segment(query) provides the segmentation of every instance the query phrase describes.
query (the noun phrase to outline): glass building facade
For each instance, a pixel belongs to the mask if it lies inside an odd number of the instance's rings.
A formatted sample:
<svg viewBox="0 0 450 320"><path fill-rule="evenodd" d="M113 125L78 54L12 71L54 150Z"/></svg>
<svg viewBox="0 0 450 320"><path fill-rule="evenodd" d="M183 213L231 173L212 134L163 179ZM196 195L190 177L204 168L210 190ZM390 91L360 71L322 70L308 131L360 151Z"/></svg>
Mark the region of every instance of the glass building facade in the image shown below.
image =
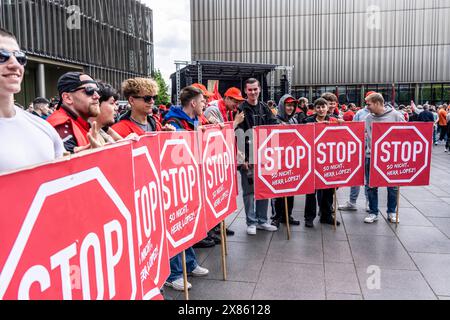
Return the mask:
<svg viewBox="0 0 450 320"><path fill-rule="evenodd" d="M382 92L388 101L404 104L414 100L416 104L428 102L433 103L449 102L450 68L450 0L239 0L191 0L191 22L192 60L238 61L252 63L263 63L294 67L292 74L292 92L298 97L304 96L313 99L326 91L338 93L341 103L363 103L364 92L373 89ZM281 71L275 78L280 89Z"/></svg>
<svg viewBox="0 0 450 320"><path fill-rule="evenodd" d="M130 77L151 75L154 67L153 31L152 10L137 0L0 0L0 26L14 33L21 47L29 57L22 91L15 99L22 104L30 102L37 96L53 97L57 94L56 83L59 76L68 71L81 70L90 74L95 78L108 82L119 89L122 81Z"/></svg>

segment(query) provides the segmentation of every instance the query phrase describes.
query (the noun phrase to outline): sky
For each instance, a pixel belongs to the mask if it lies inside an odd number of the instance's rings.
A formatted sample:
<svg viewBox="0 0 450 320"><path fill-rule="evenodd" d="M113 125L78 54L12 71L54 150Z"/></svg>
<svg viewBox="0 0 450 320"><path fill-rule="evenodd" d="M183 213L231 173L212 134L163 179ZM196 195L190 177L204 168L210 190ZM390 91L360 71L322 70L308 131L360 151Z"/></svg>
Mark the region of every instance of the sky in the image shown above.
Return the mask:
<svg viewBox="0 0 450 320"><path fill-rule="evenodd" d="M142 0L143 3L150 7L153 11L154 43L155 69L160 69L167 84L170 85L170 75L176 71L174 60L191 61L191 42L190 38L191 33L190 22L190 0Z"/></svg>

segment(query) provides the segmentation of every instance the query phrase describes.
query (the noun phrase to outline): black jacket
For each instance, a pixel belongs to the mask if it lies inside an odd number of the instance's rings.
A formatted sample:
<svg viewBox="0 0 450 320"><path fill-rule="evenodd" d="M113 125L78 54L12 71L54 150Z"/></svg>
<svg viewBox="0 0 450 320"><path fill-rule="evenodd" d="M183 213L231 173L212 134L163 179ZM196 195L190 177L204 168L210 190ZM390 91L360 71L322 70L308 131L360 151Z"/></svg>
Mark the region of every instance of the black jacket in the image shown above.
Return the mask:
<svg viewBox="0 0 450 320"><path fill-rule="evenodd" d="M271 125L275 125L280 124L279 120L275 116L266 104L262 102L260 102L255 106L250 105L246 100L239 108L239 110L244 112L245 119L235 130L243 130L244 135L246 132L245 138L245 150L241 150L241 145L238 140L238 145L241 152L245 152L245 161L249 161L250 157L249 156L252 149L251 142L249 136L252 136L247 132L257 126Z"/></svg>

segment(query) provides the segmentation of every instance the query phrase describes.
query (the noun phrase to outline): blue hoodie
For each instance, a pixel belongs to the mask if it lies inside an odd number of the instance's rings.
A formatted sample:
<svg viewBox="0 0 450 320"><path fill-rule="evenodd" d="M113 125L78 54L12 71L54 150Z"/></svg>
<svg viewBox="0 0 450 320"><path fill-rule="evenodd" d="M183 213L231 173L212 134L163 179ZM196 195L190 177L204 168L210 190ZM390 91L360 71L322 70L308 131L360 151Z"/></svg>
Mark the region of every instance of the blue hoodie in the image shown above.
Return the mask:
<svg viewBox="0 0 450 320"><path fill-rule="evenodd" d="M164 119L164 122L173 125L177 130L178 131L183 131L187 129L183 127L182 127L181 123L186 123L190 126L192 130L195 130L198 126L199 122L197 116L193 119L188 116L183 110L181 106L173 106L167 114Z"/></svg>

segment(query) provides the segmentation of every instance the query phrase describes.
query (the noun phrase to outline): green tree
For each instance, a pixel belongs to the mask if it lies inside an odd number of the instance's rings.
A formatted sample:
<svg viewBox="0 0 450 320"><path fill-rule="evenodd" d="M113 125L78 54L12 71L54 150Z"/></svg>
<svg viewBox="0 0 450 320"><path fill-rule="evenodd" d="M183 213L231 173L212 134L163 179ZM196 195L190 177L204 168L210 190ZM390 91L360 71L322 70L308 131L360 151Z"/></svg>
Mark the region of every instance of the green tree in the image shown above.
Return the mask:
<svg viewBox="0 0 450 320"><path fill-rule="evenodd" d="M156 106L161 105L168 105L170 102L170 97L168 91L169 90L168 86L163 78L163 77L159 69L156 69L153 76L155 80L158 84L159 90L158 97L155 103Z"/></svg>

